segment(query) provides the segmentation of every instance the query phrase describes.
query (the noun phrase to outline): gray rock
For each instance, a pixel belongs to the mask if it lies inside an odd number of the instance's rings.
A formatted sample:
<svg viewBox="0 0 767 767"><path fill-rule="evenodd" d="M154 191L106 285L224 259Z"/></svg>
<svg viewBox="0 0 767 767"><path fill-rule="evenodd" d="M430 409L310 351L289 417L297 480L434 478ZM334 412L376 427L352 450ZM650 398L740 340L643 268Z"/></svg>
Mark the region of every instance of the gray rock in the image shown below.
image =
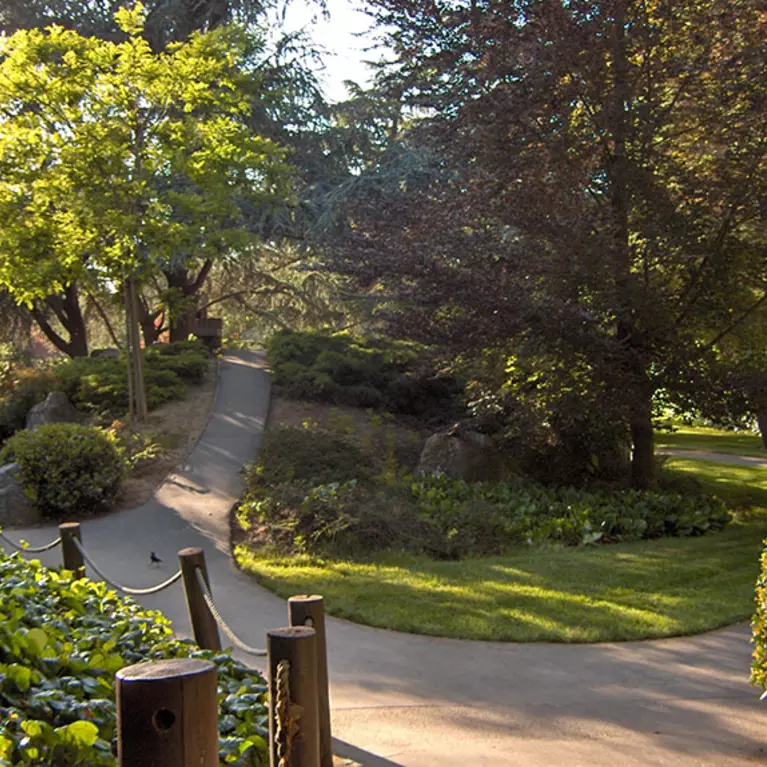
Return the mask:
<svg viewBox="0 0 767 767"><path fill-rule="evenodd" d="M19 469L18 464L12 463L0 467L0 526L27 526L37 524L41 521L41 515L39 511L25 494L19 475Z"/></svg>
<svg viewBox="0 0 767 767"><path fill-rule="evenodd" d="M469 481L490 481L503 479L505 474L505 462L493 439L487 435L467 430L452 430L436 433L427 439L421 454L417 471L422 475L439 473Z"/></svg>
<svg viewBox="0 0 767 767"><path fill-rule="evenodd" d="M44 425L66 422L77 422L81 421L81 415L71 403L63 392L51 392L42 403L37 404L29 411L26 421L26 428L31 429Z"/></svg>
<svg viewBox="0 0 767 767"><path fill-rule="evenodd" d="M90 357L95 358L120 359L120 350L116 348L102 348L100 349L95 349L91 352Z"/></svg>

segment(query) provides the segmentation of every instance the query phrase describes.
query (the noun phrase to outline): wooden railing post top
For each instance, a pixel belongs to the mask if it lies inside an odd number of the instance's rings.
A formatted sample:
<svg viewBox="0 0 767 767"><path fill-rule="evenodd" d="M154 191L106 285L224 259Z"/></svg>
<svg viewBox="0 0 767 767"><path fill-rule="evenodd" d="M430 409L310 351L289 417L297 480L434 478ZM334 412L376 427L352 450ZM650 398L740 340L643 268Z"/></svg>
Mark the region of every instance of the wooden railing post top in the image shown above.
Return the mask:
<svg viewBox="0 0 767 767"><path fill-rule="evenodd" d="M293 639L297 640L308 639L316 635L315 629L310 627L300 626L295 627L285 627L274 629L267 631L267 636L271 638L284 639L290 640Z"/></svg>
<svg viewBox="0 0 767 767"><path fill-rule="evenodd" d="M124 682L149 681L164 681L172 678L191 677L216 671L216 665L210 661L199 659L179 658L140 663L123 668L116 673L117 679Z"/></svg>
<svg viewBox="0 0 767 767"><path fill-rule="evenodd" d="M59 530L62 532L68 532L78 530L80 529L81 525L79 522L64 522L59 525Z"/></svg>
<svg viewBox="0 0 767 767"><path fill-rule="evenodd" d="M200 556L203 552L202 548L198 547L187 547L178 551L178 556L181 558L196 556Z"/></svg>
<svg viewBox="0 0 767 767"><path fill-rule="evenodd" d="M323 602L323 597L320 595L296 595L289 597L288 602L291 603L319 603Z"/></svg>

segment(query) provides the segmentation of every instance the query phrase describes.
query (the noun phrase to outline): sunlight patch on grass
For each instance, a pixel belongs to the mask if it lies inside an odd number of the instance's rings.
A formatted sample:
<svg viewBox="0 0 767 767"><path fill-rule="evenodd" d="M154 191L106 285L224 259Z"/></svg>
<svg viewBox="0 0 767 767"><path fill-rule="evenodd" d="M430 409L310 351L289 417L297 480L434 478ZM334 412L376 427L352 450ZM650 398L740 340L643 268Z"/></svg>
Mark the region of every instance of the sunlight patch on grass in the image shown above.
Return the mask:
<svg viewBox="0 0 767 767"><path fill-rule="evenodd" d="M282 597L308 592L324 594L327 613L375 626L439 636L508 641L594 642L648 638L701 632L749 617L753 607L753 592L762 540L767 536L767 512L760 509L731 524L725 531L696 538L666 539L588 548L519 549L507 556L446 562L390 553L375 560L363 562L330 562L301 557L295 561L256 556L241 546L235 552L240 566Z"/></svg>
<svg viewBox="0 0 767 767"><path fill-rule="evenodd" d="M671 432L658 431L655 436L656 448L665 449L685 450L762 457L767 457L767 453L759 436L750 432L737 432L707 427L696 427L674 424L678 430Z"/></svg>

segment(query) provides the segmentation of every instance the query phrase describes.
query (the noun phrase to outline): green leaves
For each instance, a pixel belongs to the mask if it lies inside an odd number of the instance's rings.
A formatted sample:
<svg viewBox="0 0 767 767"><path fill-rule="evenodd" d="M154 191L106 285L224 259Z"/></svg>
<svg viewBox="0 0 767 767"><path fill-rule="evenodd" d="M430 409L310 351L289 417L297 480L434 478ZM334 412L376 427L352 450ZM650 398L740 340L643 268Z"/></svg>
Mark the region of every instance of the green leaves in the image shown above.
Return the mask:
<svg viewBox="0 0 767 767"><path fill-rule="evenodd" d="M114 673L125 665L174 657L198 657L211 660L218 665L220 713L220 763L249 767L261 767L268 763L267 735L266 686L262 677L225 654L200 651L191 643L172 640L167 618L120 598L104 584L72 579L71 575L46 569L38 562L0 555L0 656L4 661L0 666L0 765L47 765L51 767L116 767L114 748L115 726Z"/></svg>

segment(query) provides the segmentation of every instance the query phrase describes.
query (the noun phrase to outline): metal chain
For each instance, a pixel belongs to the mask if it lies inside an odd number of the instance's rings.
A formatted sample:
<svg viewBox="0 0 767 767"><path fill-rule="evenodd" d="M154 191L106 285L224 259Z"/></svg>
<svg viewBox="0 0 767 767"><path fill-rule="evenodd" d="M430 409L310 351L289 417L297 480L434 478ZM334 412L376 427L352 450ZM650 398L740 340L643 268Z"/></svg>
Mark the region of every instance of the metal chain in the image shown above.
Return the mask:
<svg viewBox="0 0 767 767"><path fill-rule="evenodd" d="M267 650L253 647L240 640L224 620L217 608L203 576L201 569L195 566L195 572L196 578L205 602L216 621L219 626L236 648L248 654L259 657L263 657L267 655Z"/></svg>
<svg viewBox="0 0 767 767"><path fill-rule="evenodd" d="M61 542L61 538L59 537L53 541L45 545L37 547L33 547L25 544L20 544L15 542L9 538L0 530L0 538L1 538L10 545L17 550L32 553L44 553L58 546Z"/></svg>
<svg viewBox="0 0 767 767"><path fill-rule="evenodd" d="M93 569L95 573L114 589L129 595L141 596L154 594L160 592L180 579L182 574L180 569L168 579L155 586L146 588L132 588L120 584L107 577L93 561L89 556L78 539L73 537L74 544L83 557L84 561Z"/></svg>
<svg viewBox="0 0 767 767"><path fill-rule="evenodd" d="M284 659L278 665L276 670L275 691L275 729L276 755L278 760L277 767L289 767L293 740L299 730L299 721L304 707L291 703L289 681L290 665L288 660Z"/></svg>

